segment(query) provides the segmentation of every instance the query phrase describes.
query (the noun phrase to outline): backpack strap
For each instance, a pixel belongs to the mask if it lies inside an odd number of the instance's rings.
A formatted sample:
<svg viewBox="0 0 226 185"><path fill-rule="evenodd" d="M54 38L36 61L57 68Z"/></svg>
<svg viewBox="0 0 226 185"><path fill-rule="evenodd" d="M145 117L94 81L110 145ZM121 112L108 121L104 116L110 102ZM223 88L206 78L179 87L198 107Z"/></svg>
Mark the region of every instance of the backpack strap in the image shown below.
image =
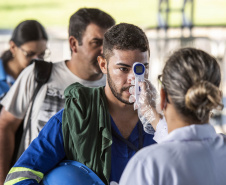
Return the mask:
<svg viewBox="0 0 226 185"><path fill-rule="evenodd" d="M40 60L35 59L31 61L34 62L35 62L35 79L38 83L39 84L43 85L44 84L49 80L52 68L52 62L48 62L41 60Z"/></svg>
<svg viewBox="0 0 226 185"><path fill-rule="evenodd" d="M48 62L41 60L34 59L30 62L32 63L35 62L35 69L34 67L35 73L35 80L37 83L37 85L34 92L32 97L30 101L31 105L31 107L29 111L28 119L26 127L23 131L23 132L18 149L17 148L18 152L16 152L16 160L18 160L21 155L24 151L25 150L24 143L25 137L28 130L31 126L31 117L33 106L34 101L38 92L42 86L43 85L49 80L51 74L52 66L52 62ZM30 139L31 137L31 132L30 134Z"/></svg>
<svg viewBox="0 0 226 185"><path fill-rule="evenodd" d="M33 106L33 103L39 90L40 90L41 86L45 84L49 79L51 74L52 66L52 62L48 62L41 60L34 59L30 62L35 62L35 81L37 82L37 86L36 87L33 95L31 99L32 106L29 112L28 122L30 122L30 119Z"/></svg>

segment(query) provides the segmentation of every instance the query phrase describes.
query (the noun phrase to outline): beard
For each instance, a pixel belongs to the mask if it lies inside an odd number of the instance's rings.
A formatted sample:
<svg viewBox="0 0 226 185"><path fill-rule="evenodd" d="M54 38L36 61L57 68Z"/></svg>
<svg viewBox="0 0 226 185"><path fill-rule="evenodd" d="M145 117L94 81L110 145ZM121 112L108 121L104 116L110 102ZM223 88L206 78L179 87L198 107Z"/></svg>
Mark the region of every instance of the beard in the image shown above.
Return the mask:
<svg viewBox="0 0 226 185"><path fill-rule="evenodd" d="M120 90L120 92L118 92L116 86L111 77L109 73L109 70L107 66L107 80L110 88L113 94L119 101L128 105L132 105L134 103L131 103L128 101L122 98L122 93L130 88L130 86L126 87L122 87Z"/></svg>

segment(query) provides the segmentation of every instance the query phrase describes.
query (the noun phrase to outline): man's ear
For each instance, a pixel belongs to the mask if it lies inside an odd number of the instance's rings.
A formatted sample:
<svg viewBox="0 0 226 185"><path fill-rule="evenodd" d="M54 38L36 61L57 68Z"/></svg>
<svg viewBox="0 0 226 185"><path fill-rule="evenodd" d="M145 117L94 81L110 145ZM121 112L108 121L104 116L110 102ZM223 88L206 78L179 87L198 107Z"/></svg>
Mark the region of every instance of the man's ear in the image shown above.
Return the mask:
<svg viewBox="0 0 226 185"><path fill-rule="evenodd" d="M72 52L77 53L77 48L78 44L79 44L77 39L73 36L70 36L69 38L70 50L71 48Z"/></svg>
<svg viewBox="0 0 226 185"><path fill-rule="evenodd" d="M16 51L16 47L17 47L15 43L12 41L9 42L10 48L10 50L13 56L15 56Z"/></svg>
<svg viewBox="0 0 226 185"><path fill-rule="evenodd" d="M102 73L107 74L107 62L105 58L101 56L98 56L97 59L99 64L100 70L101 68Z"/></svg>
<svg viewBox="0 0 226 185"><path fill-rule="evenodd" d="M160 99L161 97L160 103L160 107L162 111L165 107L166 108L167 103L166 100L166 94L163 88L161 88L160 93Z"/></svg>

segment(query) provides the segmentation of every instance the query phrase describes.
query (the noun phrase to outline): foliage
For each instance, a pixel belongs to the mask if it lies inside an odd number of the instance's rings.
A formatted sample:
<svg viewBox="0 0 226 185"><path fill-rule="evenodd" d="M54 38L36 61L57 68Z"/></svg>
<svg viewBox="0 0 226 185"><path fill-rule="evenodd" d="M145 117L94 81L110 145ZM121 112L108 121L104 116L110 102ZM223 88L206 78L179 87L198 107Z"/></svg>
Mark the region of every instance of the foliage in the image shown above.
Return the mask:
<svg viewBox="0 0 226 185"><path fill-rule="evenodd" d="M81 7L97 7L109 13L116 19L117 23L124 22L132 23L140 26L144 28L151 27L155 27L157 24L157 20L158 0L37 0L0 0L0 28L12 28L16 26L20 21L27 19L35 19L39 21L46 27L58 26L67 27L69 18L75 11ZM226 0L195 0L195 25L210 24L217 24L226 25L226 10L225 12L226 4ZM181 17L179 13L173 13L170 18L170 24L176 26L180 25ZM182 4L183 0L171 0L171 7L178 7Z"/></svg>

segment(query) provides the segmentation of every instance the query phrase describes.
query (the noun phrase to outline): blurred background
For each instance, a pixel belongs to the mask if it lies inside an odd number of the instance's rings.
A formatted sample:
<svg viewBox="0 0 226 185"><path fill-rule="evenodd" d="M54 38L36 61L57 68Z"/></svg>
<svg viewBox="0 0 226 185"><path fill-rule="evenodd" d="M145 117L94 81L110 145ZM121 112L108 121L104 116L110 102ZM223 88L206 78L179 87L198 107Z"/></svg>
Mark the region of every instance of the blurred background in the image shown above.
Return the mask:
<svg viewBox="0 0 226 185"><path fill-rule="evenodd" d="M221 87L224 95L223 100L225 107L226 107L226 17L226 0L113 0L37 0L0 0L0 54L9 47L8 43L13 29L20 22L27 19L33 19L37 20L44 25L47 30L49 37L49 48L52 54L48 60L55 62L70 58L70 51L67 39L68 35L67 30L70 16L81 7L93 7L102 9L114 17L117 23L125 22L134 24L140 26L146 33L150 42L151 53L150 66L150 79L157 87L157 75L160 74L167 56L175 50L179 48L189 46L198 48L207 51L217 58L222 70L222 82ZM214 116L211 120L217 131L226 133L226 108L219 112L214 111Z"/></svg>

